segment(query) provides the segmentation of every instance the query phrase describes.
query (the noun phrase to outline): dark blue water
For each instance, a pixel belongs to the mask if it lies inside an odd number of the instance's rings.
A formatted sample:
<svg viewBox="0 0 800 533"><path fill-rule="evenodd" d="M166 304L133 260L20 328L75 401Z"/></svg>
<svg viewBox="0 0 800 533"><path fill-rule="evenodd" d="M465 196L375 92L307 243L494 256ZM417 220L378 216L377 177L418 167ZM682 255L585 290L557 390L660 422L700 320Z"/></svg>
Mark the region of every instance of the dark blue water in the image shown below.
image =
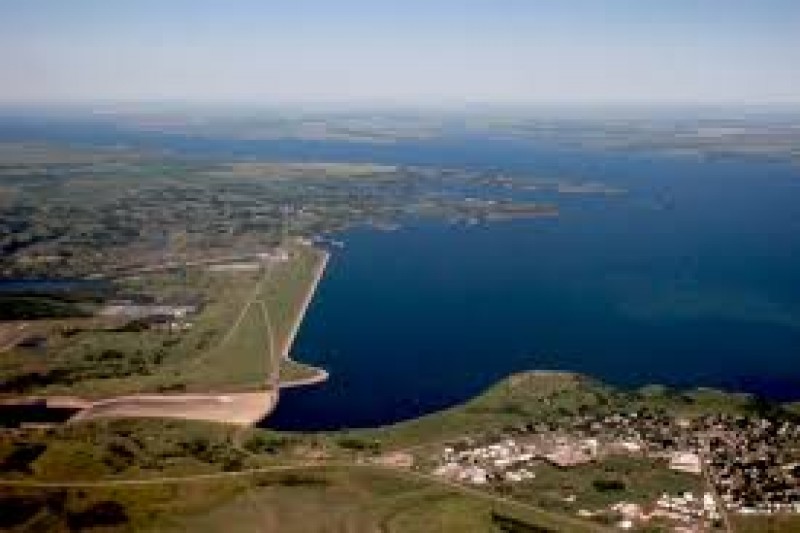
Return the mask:
<svg viewBox="0 0 800 533"><path fill-rule="evenodd" d="M106 125L56 126L0 127L0 138L19 137L97 144L123 143L205 156L248 155L275 159L350 160L492 168L539 176L598 181L630 190L628 195L613 198L557 196L562 215L554 219L522 220L468 228L417 222L391 233L357 229L343 235L347 247L337 250L293 348L297 358L329 369L332 378L323 385L287 391L268 426L289 429L314 429L376 425L412 417L463 401L514 370L550 368L585 372L621 386L635 386L656 382L685 387L704 385L756 392L777 400L800 399L800 169L783 164L740 159L708 162L643 154L612 154L462 137L433 142L413 142L388 145L292 141L231 141L120 132ZM554 199L529 192L519 195L529 199Z"/></svg>
<svg viewBox="0 0 800 533"><path fill-rule="evenodd" d="M55 424L64 422L77 413L78 409L48 407L43 404L38 404L37 403L24 405L0 405L0 428L18 427L23 424L28 423L40 423Z"/></svg>
<svg viewBox="0 0 800 533"><path fill-rule="evenodd" d="M56 293L85 292L96 292L108 290L110 286L109 282L97 280L69 279L4 279L0 281L0 294L37 293L45 293L49 294Z"/></svg>
<svg viewBox="0 0 800 533"><path fill-rule="evenodd" d="M434 224L416 224L391 234L359 229L345 235L346 248L336 253L293 350L299 359L329 369L332 379L322 386L287 391L267 426L286 429L313 429L385 424L461 402L509 373L526 369L564 369L588 373L619 385L632 387L655 382L684 387L703 385L755 392L779 400L800 398L800 171L789 167L739 162L704 162L575 154L570 161L558 160L564 171L627 187L631 194L621 198L561 197L561 217L466 228ZM540 169L541 160L531 159L529 168Z"/></svg>

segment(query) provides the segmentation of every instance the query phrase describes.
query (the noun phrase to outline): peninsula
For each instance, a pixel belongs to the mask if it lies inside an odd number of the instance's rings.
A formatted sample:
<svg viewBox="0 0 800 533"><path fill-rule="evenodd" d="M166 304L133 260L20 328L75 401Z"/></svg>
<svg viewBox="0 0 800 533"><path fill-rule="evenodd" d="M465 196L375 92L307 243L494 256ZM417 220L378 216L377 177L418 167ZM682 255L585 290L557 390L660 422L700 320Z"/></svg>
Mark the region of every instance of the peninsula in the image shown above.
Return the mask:
<svg viewBox="0 0 800 533"><path fill-rule="evenodd" d="M174 365L168 364L158 366L149 374L90 380L69 385L45 385L32 395L4 400L5 405L42 405L53 408L78 408L74 421L98 418L148 417L193 419L252 426L269 414L278 402L280 388L313 384L327 379L327 372L296 362L290 358L290 350L318 284L323 277L329 254L301 240L295 240L269 254L264 254L258 266L258 275L249 290L228 294L223 305L221 292L193 317L192 330L205 327L208 333L214 325L227 321L227 329L206 348ZM217 265L210 273L202 274L211 278L234 277L224 283L234 282L242 276L237 268L224 269ZM131 306L117 305L113 311L123 312ZM101 337L115 334L104 332Z"/></svg>

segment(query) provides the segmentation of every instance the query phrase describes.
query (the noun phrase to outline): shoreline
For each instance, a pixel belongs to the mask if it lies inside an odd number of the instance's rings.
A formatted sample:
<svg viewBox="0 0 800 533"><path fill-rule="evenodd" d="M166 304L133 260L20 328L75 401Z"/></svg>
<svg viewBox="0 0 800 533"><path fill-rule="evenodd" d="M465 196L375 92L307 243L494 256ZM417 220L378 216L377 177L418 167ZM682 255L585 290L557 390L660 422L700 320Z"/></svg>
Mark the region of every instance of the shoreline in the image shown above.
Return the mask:
<svg viewBox="0 0 800 533"><path fill-rule="evenodd" d="M283 345L280 350L280 357L281 361L290 361L300 364L304 364L291 358L290 352L308 309L317 291L319 284L323 277L331 255L328 251L322 250L322 259L317 266L315 270L313 280L308 289L292 326L290 333L285 340ZM283 388L314 384L322 382L329 378L329 374L325 369L313 367L316 371L315 375L295 380L290 380L285 382L281 381L279 375L278 388Z"/></svg>

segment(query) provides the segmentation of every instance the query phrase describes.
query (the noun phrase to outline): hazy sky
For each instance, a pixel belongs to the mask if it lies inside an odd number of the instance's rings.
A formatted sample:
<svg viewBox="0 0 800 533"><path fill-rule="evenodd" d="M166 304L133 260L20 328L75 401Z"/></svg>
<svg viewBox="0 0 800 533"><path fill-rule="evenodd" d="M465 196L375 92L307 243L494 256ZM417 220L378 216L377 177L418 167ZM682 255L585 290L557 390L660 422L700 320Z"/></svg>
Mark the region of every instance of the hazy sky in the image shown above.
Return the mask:
<svg viewBox="0 0 800 533"><path fill-rule="evenodd" d="M0 102L83 101L158 101L271 103L276 102L334 102L456 104L471 102L654 102L751 103L800 102L800 0L207 0L0 0Z"/></svg>

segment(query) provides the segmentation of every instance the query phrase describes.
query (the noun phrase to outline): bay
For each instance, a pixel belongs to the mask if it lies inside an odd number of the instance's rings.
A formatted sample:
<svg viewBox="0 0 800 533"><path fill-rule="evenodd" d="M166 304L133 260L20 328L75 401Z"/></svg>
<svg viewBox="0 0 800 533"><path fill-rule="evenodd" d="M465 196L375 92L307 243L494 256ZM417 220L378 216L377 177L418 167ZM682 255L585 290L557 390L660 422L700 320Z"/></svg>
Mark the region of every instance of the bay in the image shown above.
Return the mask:
<svg viewBox="0 0 800 533"><path fill-rule="evenodd" d="M792 167L739 161L700 162L667 158L574 153L558 171L626 188L630 193L621 197L559 196L560 216L554 219L519 220L474 227L415 222L394 233L359 228L341 236L346 248L334 251L334 258L300 332L294 352L297 359L326 368L332 377L322 385L284 391L277 411L266 422L267 427L306 430L383 425L438 410L470 398L509 373L531 369L555 369L581 372L626 388L658 383L681 387L711 386L756 393L775 400L800 399L800 173ZM532 175L556 171L533 156L529 167Z"/></svg>

